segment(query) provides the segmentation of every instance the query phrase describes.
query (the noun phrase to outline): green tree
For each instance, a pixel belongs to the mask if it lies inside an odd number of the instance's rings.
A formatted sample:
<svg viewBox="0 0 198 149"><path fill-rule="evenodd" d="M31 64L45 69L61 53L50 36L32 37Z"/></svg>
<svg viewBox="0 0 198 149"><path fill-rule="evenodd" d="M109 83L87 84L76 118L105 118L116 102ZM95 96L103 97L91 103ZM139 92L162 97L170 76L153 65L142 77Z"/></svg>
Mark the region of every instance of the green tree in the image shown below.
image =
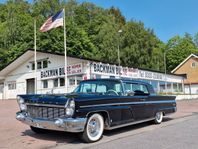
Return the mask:
<svg viewBox="0 0 198 149"><path fill-rule="evenodd" d="M192 53L198 53L198 51L194 42L193 41L192 37L188 34L187 35L186 33L184 37L176 36L170 39L167 44L166 47L166 49L167 69L169 72L173 70L176 67L186 58Z"/></svg>
<svg viewBox="0 0 198 149"><path fill-rule="evenodd" d="M35 0L32 4L24 0L18 0L16 1L10 0L0 6L0 68L2 68L11 61L27 49L34 47L33 43L34 39L34 21L36 18L37 26L37 49L59 53L64 53L63 40L63 28L61 27L54 29L44 33L40 32L39 31L40 26L45 22L48 17L54 14L65 7L66 19L67 43L68 55L78 56L84 58L89 58L99 60L108 63L118 63L117 52L119 44L120 47L121 65L131 67L135 67L148 68L158 70L163 70L163 60L162 62L164 45L156 36L153 30L145 28L143 23L131 20L132 21L126 21L120 10L117 8L113 7L106 9L99 7L92 3L87 2L79 3L75 0L68 0L67 2L58 0ZM119 29L122 29L123 33L118 34Z"/></svg>
<svg viewBox="0 0 198 149"><path fill-rule="evenodd" d="M122 58L121 60L123 65L127 66L144 68L148 68L155 69L159 70L159 67L155 67L156 57L162 58L161 57L162 53L161 55L162 50L160 48L162 47L163 43L154 35L153 31L149 29L145 29L144 24L140 22L131 21L126 23L126 24L123 28L123 32L121 46L121 52ZM161 63L158 65L161 66Z"/></svg>

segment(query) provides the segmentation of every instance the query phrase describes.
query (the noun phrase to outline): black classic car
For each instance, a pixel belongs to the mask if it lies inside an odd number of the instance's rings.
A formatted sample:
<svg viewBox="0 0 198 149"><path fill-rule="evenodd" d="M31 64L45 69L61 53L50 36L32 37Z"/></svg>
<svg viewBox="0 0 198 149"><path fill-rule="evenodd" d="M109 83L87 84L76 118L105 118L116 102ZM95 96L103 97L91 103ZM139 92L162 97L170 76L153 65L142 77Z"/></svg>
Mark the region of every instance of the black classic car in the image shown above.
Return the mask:
<svg viewBox="0 0 198 149"><path fill-rule="evenodd" d="M20 110L16 115L16 119L24 123L29 125L32 130L37 133L43 133L46 129L80 133L82 138L86 142L93 142L98 141L102 136L104 128L108 130L152 120L157 124L161 123L164 116L171 113L176 112L176 105L175 96L160 96L156 95L151 85L141 81L117 79L97 79L93 80L88 80L82 81L78 87L71 94L53 95L18 95L18 102Z"/></svg>

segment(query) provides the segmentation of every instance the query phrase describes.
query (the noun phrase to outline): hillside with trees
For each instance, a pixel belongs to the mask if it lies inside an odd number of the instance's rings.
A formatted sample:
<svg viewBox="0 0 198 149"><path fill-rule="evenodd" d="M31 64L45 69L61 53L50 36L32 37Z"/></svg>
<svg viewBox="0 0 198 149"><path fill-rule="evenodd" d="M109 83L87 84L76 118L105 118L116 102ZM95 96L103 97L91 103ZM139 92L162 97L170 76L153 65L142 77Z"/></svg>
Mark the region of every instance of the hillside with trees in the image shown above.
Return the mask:
<svg viewBox="0 0 198 149"><path fill-rule="evenodd" d="M179 63L191 53L198 53L197 47L198 39L196 34L194 39L188 33L184 37L176 36L172 38L165 44L157 37L152 29L145 27L143 22L134 20L127 21L118 8L113 7L106 9L96 6L95 4L86 2L80 3L74 0L63 1L57 0L36 0L31 4L24 0L10 0L0 5L0 67L1 69L26 50L34 47L34 18L37 22L37 49L45 51L60 53L64 53L63 40L63 28L61 27L49 31L44 33L39 32L39 29L49 16L53 15L64 7L66 11L67 51L69 55L85 58L90 58L94 60L99 60L108 63L114 63L118 64L117 55L118 43L120 47L121 65L131 67L136 67L164 71L163 53L164 54L165 49L167 53L167 68L169 72L176 67ZM122 29L122 33L117 32Z"/></svg>

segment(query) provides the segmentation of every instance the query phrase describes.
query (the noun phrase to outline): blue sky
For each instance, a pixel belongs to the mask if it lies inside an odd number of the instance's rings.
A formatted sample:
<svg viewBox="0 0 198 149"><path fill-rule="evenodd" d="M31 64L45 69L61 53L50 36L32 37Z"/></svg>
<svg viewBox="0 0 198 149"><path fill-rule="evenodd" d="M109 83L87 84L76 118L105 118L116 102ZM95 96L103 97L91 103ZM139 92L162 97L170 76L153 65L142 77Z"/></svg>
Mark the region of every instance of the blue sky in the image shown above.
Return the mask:
<svg viewBox="0 0 198 149"><path fill-rule="evenodd" d="M154 29L154 30L156 34L161 40L165 42L172 37L176 35L180 35L182 36L187 32L193 35L198 32L198 13L197 9L198 5L198 0L85 0L91 2L92 2L100 6L105 8L109 8L110 6L114 6L119 8L123 14L127 19L128 20L132 19L137 20L141 20L145 25L147 27ZM84 0L79 0L79 2L86 1Z"/></svg>
<svg viewBox="0 0 198 149"><path fill-rule="evenodd" d="M155 34L163 41L165 42L172 37L176 35L184 35L185 31L193 35L198 32L198 13L197 9L198 5L198 0L78 0L76 1L81 2L86 1L95 3L95 4L104 8L108 8L112 6L118 7L126 18L128 20L132 19L136 20L140 20L144 23L146 27L154 29ZM5 0L0 0L0 2L5 2ZM31 1L33 0L28 0Z"/></svg>

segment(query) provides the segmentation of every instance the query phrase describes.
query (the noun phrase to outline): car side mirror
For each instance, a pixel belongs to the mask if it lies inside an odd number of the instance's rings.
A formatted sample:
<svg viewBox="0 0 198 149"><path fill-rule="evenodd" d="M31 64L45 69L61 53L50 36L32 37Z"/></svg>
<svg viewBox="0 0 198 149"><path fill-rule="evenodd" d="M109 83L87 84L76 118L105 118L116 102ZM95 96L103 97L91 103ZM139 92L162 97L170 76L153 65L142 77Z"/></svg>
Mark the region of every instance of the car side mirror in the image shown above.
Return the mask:
<svg viewBox="0 0 198 149"><path fill-rule="evenodd" d="M134 92L130 90L126 90L126 96L134 96L135 93Z"/></svg>

